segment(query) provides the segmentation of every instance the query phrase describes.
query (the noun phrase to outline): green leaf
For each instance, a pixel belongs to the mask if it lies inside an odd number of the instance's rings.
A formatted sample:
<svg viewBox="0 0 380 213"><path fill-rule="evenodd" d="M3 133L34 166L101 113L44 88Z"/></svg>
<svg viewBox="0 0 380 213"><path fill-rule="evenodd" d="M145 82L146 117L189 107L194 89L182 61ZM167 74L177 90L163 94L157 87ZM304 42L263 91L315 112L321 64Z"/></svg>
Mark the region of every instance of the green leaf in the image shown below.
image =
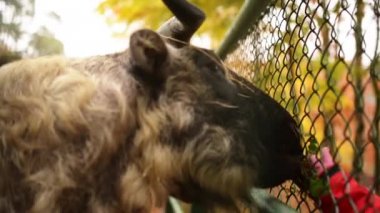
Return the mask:
<svg viewBox="0 0 380 213"><path fill-rule="evenodd" d="M193 204L191 207L191 213L206 213L207 211L202 207L196 204Z"/></svg>
<svg viewBox="0 0 380 213"><path fill-rule="evenodd" d="M310 182L310 193L313 197L317 198L328 193L329 189L329 186L326 180L322 179L314 178L312 178Z"/></svg>
<svg viewBox="0 0 380 213"><path fill-rule="evenodd" d="M311 137L310 142L309 140L308 151L311 154L315 154L317 153L319 148L319 144L317 140L316 141L315 137Z"/></svg>
<svg viewBox="0 0 380 213"><path fill-rule="evenodd" d="M264 213L296 213L296 211L285 204L276 198L269 194L266 190L262 189L254 189L251 191L251 195L253 199L255 204L257 204L258 210L258 212Z"/></svg>
<svg viewBox="0 0 380 213"><path fill-rule="evenodd" d="M183 211L179 203L175 198L171 197L170 197L167 205L166 212L167 213L183 213Z"/></svg>

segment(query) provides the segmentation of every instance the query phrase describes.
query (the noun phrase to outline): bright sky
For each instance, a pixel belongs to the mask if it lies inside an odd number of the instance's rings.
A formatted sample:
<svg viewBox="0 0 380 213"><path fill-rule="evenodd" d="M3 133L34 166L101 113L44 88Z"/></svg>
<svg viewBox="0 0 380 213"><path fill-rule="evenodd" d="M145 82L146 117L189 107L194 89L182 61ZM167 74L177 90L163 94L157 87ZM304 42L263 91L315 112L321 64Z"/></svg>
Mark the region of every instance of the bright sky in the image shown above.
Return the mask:
<svg viewBox="0 0 380 213"><path fill-rule="evenodd" d="M128 36L125 38L117 38L112 35L116 26L118 31L121 31L128 26L121 24L111 27L106 23L105 17L96 12L96 7L102 0L36 0L36 15L31 26L28 27L32 30L36 30L39 25L46 25L64 45L64 51L66 56L73 57L83 57L111 53L124 50L128 45ZM204 47L210 47L211 43L209 37L206 36L201 38L195 37L192 43ZM56 12L61 18L61 23L54 22L46 15L50 12ZM138 28L135 26L129 26L126 32L132 32Z"/></svg>
<svg viewBox="0 0 380 213"><path fill-rule="evenodd" d="M110 53L123 50L128 46L128 42L127 38L116 38L112 36L112 28L106 24L105 18L96 12L96 8L101 0L36 0L36 15L33 26L44 24L52 31L59 40L63 42L64 46L65 55L72 57L81 57L102 54ZM46 15L52 11L57 13L61 18L61 23L54 22Z"/></svg>

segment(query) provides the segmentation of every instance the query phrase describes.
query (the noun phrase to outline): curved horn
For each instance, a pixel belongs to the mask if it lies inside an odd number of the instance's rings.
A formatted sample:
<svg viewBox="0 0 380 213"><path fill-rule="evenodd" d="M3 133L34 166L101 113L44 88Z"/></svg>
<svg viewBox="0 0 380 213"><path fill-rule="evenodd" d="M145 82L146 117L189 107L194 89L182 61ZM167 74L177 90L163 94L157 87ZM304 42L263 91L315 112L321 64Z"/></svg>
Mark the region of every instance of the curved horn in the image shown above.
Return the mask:
<svg viewBox="0 0 380 213"><path fill-rule="evenodd" d="M158 33L164 36L171 37L185 42L189 42L192 36L201 25L205 19L205 15L203 11L198 8L185 0L162 0L164 3L170 10L175 16L167 21L158 29Z"/></svg>

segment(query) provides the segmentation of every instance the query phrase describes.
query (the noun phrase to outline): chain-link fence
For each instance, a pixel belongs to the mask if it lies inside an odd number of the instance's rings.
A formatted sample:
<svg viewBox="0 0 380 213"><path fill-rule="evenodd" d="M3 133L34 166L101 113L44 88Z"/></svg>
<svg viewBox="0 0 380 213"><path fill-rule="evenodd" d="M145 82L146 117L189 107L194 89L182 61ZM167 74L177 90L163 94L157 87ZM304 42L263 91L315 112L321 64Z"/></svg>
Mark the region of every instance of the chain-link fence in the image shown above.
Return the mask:
<svg viewBox="0 0 380 213"><path fill-rule="evenodd" d="M239 47L227 56L226 62L237 71L253 81L258 86L284 106L296 119L303 134L303 141L306 154L323 146L329 146L335 159L343 170L347 172L347 181L351 178L368 187L371 193L380 194L380 131L379 127L380 113L380 21L379 0L278 0L272 3L260 20L253 25L245 38L239 41ZM283 201L302 212L319 212L319 204L311 201L307 195L300 193L292 183L287 183L275 189L271 189L271 193ZM341 201L337 198L335 205Z"/></svg>

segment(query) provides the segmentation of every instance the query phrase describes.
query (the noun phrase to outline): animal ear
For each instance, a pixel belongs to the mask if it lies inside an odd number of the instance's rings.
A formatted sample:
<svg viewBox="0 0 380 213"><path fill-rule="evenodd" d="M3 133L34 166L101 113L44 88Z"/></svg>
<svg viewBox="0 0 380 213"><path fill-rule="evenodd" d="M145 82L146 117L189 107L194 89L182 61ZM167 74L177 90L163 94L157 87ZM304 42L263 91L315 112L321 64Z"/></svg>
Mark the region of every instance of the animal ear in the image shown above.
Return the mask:
<svg viewBox="0 0 380 213"><path fill-rule="evenodd" d="M131 35L130 40L130 50L133 67L137 68L138 72L144 72L137 74L152 78L159 77L164 74L159 72L162 65L166 60L168 56L168 50L163 40L160 35L155 32L151 30L144 29L135 32Z"/></svg>

